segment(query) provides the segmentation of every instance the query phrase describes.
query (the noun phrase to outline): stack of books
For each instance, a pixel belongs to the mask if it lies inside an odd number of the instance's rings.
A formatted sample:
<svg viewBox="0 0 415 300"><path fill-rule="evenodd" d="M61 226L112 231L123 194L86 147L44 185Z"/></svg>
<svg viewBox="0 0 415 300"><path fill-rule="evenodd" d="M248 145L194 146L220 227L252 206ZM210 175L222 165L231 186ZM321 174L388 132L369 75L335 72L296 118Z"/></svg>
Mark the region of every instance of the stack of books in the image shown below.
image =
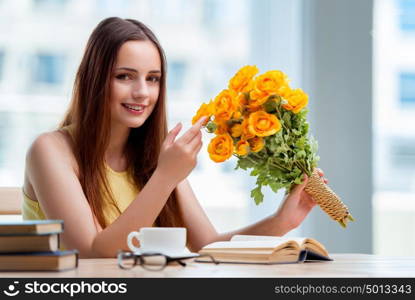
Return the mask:
<svg viewBox="0 0 415 300"><path fill-rule="evenodd" d="M63 220L29 220L31 221L9 222L0 222L0 271L58 271L76 268L78 264L78 250L60 250L60 235L63 231Z"/></svg>

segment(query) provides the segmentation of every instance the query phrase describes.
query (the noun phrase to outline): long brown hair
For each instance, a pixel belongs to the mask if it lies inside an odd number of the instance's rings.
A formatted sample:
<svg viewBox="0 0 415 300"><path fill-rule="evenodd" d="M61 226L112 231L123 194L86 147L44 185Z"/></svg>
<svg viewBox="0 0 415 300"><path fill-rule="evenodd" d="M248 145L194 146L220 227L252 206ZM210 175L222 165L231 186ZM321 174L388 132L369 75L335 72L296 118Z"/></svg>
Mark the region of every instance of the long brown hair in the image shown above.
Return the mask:
<svg viewBox="0 0 415 300"><path fill-rule="evenodd" d="M104 217L103 206L103 200L106 196L121 214L113 196L107 180L105 169L105 152L109 143L110 121L110 81L117 54L123 43L133 40L149 40L156 46L160 54L161 66L160 90L158 100L153 111L143 125L138 128L131 128L125 151L129 174L138 188L142 188L147 182L156 168L161 146L167 134L167 124L165 100L166 96L166 61L164 52L158 40L152 31L142 23L136 20L111 17L100 22L92 33L89 39L75 79L71 104L59 128L72 125L73 150L79 167L79 179L90 206L98 221L104 229L107 225ZM176 197L177 193L173 192L156 220L155 225L166 227L183 226L183 222Z"/></svg>

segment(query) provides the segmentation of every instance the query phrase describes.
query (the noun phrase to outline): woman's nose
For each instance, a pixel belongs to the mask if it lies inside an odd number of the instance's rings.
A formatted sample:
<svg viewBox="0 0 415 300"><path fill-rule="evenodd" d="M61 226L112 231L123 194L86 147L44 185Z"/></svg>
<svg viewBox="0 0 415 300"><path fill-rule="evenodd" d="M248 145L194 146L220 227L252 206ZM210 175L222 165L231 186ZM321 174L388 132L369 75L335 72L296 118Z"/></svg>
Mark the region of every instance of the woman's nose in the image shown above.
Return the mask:
<svg viewBox="0 0 415 300"><path fill-rule="evenodd" d="M133 98L146 98L149 96L149 92L146 80L144 79L139 79L133 86L132 94Z"/></svg>

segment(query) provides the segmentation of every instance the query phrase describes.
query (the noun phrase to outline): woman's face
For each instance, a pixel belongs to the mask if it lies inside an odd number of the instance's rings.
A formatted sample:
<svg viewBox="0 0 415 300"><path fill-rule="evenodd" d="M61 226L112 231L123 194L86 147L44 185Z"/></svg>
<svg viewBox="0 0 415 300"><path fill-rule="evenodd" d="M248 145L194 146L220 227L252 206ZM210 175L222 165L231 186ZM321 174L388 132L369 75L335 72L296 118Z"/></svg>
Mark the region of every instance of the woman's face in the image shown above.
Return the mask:
<svg viewBox="0 0 415 300"><path fill-rule="evenodd" d="M161 69L161 62L158 50L154 44L150 41L127 41L121 47L118 53L111 78L111 118L113 123L131 128L135 128L140 127L151 114L158 99L160 87Z"/></svg>

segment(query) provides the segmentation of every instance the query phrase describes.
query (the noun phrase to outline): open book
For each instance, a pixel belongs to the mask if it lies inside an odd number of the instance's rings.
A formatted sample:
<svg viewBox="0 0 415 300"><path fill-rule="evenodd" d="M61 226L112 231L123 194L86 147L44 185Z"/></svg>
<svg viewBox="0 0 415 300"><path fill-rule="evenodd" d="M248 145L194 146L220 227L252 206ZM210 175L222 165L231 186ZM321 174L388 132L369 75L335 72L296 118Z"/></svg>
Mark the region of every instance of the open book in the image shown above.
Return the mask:
<svg viewBox="0 0 415 300"><path fill-rule="evenodd" d="M264 264L287 263L295 263L307 261L327 261L332 260L324 246L316 240L311 238L300 238L284 237L266 236L244 235L235 235L228 241L215 242L207 245L200 250L198 254L208 254L212 256L219 262L238 263L257 263ZM202 257L198 257L195 262L211 262L210 258Z"/></svg>

